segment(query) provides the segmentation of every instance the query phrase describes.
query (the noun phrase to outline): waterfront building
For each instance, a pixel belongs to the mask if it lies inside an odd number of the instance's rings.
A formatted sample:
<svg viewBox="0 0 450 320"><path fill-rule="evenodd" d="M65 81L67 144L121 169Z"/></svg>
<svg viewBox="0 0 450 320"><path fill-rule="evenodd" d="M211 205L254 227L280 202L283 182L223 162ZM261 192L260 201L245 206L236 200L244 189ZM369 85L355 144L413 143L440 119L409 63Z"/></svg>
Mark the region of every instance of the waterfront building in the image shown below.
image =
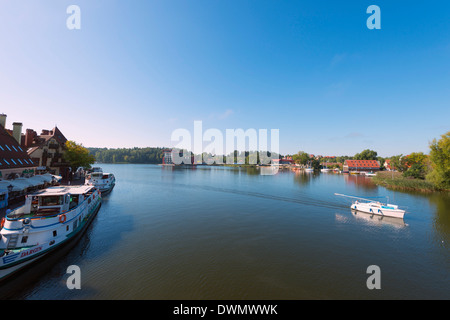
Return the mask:
<svg viewBox="0 0 450 320"><path fill-rule="evenodd" d="M385 167L387 171L391 171L393 170L392 166L391 168L390 159L386 159L384 163L384 167Z"/></svg>
<svg viewBox="0 0 450 320"><path fill-rule="evenodd" d="M23 148L26 148L27 152L30 157L37 165L37 170L40 172L49 172L63 177L63 179L67 179L70 171L70 164L64 158L65 143L68 141L56 125L52 130L43 130L39 136L33 129L27 129L25 134L22 135L21 143Z"/></svg>
<svg viewBox="0 0 450 320"><path fill-rule="evenodd" d="M169 166L183 166L181 167L190 166L196 166L195 162L195 158L193 154L190 152L186 152L189 154L186 156L184 156L182 150L177 150L177 148L174 154L173 149L165 149L164 148L163 153L162 165ZM173 154L177 155L177 152L179 157L180 158L176 159L179 163L174 163L173 158Z"/></svg>
<svg viewBox="0 0 450 320"><path fill-rule="evenodd" d="M291 156L284 156L283 158L279 159L274 159L271 161L275 164L281 165L286 164L291 165L289 164L294 164L293 157Z"/></svg>
<svg viewBox="0 0 450 320"><path fill-rule="evenodd" d="M165 165L173 165L172 156L172 149L167 149L163 150L163 155L162 164Z"/></svg>
<svg viewBox="0 0 450 320"><path fill-rule="evenodd" d="M353 171L360 172L365 171L363 172L378 171L380 170L380 165L379 161L375 160L345 160L343 167L343 171L345 172L349 172Z"/></svg>
<svg viewBox="0 0 450 320"><path fill-rule="evenodd" d="M29 156L24 148L20 146L20 142L22 126L22 123L14 122L13 125L13 129L11 130L5 128L6 122L6 115L1 113L0 118L0 178L3 180L10 178L14 178L18 176L24 176L33 175L36 169L36 165Z"/></svg>

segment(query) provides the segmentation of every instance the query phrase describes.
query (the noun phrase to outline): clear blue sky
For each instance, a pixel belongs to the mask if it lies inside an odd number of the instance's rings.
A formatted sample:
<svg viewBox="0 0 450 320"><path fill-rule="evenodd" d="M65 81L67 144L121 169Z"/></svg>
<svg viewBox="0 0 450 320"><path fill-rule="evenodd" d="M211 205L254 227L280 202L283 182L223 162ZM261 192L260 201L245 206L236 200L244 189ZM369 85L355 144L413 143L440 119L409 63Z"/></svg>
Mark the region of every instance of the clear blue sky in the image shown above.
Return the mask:
<svg viewBox="0 0 450 320"><path fill-rule="evenodd" d="M182 0L134 1L92 0L0 0L0 111L8 115L7 126L16 121L38 131L58 125L67 138L91 147L121 147L170 146L171 132L179 127L193 130L193 120L203 120L203 128L279 129L281 153L294 153L300 150L322 155L352 155L367 148L375 150L382 156L419 151L428 152L428 142L450 130L450 1L370 1ZM66 7L76 3L81 9L81 30L68 30ZM368 30L366 8L373 3L381 8L381 30Z"/></svg>

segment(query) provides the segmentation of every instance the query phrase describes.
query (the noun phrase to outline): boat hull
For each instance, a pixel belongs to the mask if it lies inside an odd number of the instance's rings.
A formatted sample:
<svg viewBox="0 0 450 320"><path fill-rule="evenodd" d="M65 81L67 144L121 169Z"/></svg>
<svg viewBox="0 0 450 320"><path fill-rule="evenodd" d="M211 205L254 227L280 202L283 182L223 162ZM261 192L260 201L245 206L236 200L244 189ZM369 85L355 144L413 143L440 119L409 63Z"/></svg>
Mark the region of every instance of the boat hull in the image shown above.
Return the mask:
<svg viewBox="0 0 450 320"><path fill-rule="evenodd" d="M395 218L403 219L405 212L404 210L397 209L393 209L386 206L387 207L381 206L379 207L371 206L364 204L352 204L351 209L354 210L366 213Z"/></svg>
<svg viewBox="0 0 450 320"><path fill-rule="evenodd" d="M18 275L35 264L40 261L47 260L47 257L51 256L55 253L68 249L72 248L81 237L84 233L93 220L97 214L101 206L101 202L100 201L96 207L93 210L88 219L83 226L77 233L63 241L53 246L49 246L48 244L34 247L29 250L39 250L39 252L28 259L14 265L0 269L0 282L2 285L6 282ZM9 258L8 256L4 257L5 258Z"/></svg>
<svg viewBox="0 0 450 320"><path fill-rule="evenodd" d="M101 192L102 196L105 195L109 194L113 189L115 187L115 183L111 185L107 188L99 188L100 192Z"/></svg>

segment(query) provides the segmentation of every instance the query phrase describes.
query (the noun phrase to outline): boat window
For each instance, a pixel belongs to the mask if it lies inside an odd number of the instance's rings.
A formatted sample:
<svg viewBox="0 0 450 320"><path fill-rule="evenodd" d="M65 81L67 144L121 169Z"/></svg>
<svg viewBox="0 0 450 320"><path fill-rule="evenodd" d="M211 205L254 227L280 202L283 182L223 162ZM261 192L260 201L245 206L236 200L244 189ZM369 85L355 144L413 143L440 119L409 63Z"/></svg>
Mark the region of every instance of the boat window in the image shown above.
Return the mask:
<svg viewBox="0 0 450 320"><path fill-rule="evenodd" d="M53 232L53 236L56 237L57 236L57 232L55 229Z"/></svg>
<svg viewBox="0 0 450 320"><path fill-rule="evenodd" d="M71 195L69 208L71 209L77 206L79 202L79 195Z"/></svg>
<svg viewBox="0 0 450 320"><path fill-rule="evenodd" d="M106 174L102 176L102 179L107 179L110 177Z"/></svg>
<svg viewBox="0 0 450 320"><path fill-rule="evenodd" d="M41 202L41 206L49 206L62 205L62 197L60 196L42 196L41 198L40 196Z"/></svg>
<svg viewBox="0 0 450 320"><path fill-rule="evenodd" d="M22 243L26 243L28 238L28 236L23 236L21 242Z"/></svg>

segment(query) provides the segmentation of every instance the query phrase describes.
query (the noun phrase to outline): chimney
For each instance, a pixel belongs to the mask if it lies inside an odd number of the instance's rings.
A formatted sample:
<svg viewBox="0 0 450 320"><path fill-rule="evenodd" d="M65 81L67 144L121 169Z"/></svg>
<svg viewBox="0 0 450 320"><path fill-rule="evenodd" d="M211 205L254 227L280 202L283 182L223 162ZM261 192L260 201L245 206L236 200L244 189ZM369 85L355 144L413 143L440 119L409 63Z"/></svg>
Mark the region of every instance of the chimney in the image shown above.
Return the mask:
<svg viewBox="0 0 450 320"><path fill-rule="evenodd" d="M5 128L6 123L6 119L7 115L2 113L1 115L0 113L0 126L4 128Z"/></svg>
<svg viewBox="0 0 450 320"><path fill-rule="evenodd" d="M32 129L26 129L25 138L24 144L25 148L30 148L33 143L34 139L36 135L36 132Z"/></svg>
<svg viewBox="0 0 450 320"><path fill-rule="evenodd" d="M20 146L21 141L22 127L22 123L14 122L13 125L13 136Z"/></svg>

